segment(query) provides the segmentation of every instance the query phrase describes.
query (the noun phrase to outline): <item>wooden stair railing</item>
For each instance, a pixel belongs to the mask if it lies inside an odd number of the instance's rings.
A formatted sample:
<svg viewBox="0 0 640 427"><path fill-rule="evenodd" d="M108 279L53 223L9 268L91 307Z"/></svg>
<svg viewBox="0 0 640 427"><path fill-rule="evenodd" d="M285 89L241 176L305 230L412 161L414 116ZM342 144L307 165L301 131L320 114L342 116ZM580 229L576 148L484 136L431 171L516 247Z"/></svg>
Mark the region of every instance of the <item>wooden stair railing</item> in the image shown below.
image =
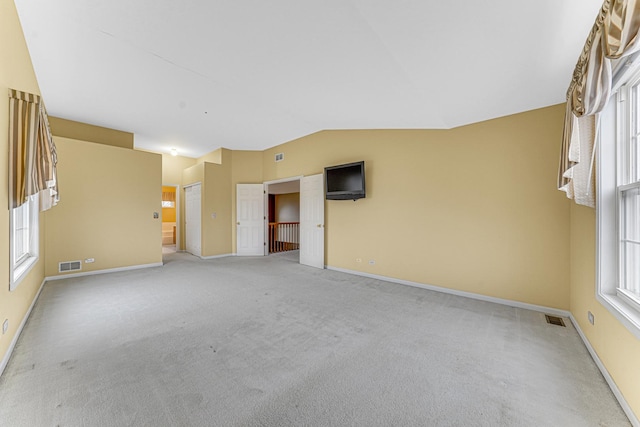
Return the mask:
<svg viewBox="0 0 640 427"><path fill-rule="evenodd" d="M273 223L269 223L269 253L274 253L295 250L299 249L299 222L275 222Z"/></svg>

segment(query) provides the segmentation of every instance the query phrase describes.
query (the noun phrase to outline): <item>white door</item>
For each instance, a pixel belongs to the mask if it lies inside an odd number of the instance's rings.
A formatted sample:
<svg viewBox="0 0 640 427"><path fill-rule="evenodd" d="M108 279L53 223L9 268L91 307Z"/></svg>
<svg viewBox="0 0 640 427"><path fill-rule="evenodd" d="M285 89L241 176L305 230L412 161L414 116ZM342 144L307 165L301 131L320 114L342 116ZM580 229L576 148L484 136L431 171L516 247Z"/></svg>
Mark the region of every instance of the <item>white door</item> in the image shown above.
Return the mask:
<svg viewBox="0 0 640 427"><path fill-rule="evenodd" d="M196 184L185 188L185 216L186 238L186 251L197 256L201 256L201 184Z"/></svg>
<svg viewBox="0 0 640 427"><path fill-rule="evenodd" d="M237 220L237 255L246 255L251 256L260 255L264 255L264 225L265 221L264 216L264 184L237 184L237 208L236 212Z"/></svg>
<svg viewBox="0 0 640 427"><path fill-rule="evenodd" d="M300 184L300 263L317 268L324 268L324 190L323 173L302 178Z"/></svg>

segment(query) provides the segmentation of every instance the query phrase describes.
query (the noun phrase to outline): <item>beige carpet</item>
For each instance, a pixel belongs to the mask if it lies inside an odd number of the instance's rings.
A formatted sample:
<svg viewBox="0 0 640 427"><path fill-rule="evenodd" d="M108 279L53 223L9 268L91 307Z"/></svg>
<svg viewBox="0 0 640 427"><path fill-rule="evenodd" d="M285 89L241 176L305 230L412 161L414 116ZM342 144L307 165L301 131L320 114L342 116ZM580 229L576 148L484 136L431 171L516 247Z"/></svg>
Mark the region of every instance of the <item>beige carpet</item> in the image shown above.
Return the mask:
<svg viewBox="0 0 640 427"><path fill-rule="evenodd" d="M623 426L630 425L570 322L566 328L546 324L543 314L299 265L295 253L258 258L234 257L205 261L181 253L168 255L165 267L56 281L46 284L0 383L0 425L5 426L563 426Z"/></svg>

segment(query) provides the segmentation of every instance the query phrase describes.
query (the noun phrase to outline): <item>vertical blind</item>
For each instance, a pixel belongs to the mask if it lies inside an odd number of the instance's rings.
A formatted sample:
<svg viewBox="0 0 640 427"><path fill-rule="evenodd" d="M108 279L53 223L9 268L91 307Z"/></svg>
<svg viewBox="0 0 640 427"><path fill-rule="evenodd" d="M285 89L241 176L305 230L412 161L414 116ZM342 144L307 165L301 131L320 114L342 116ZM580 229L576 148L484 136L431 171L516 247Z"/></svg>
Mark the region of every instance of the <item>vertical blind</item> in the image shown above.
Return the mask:
<svg viewBox="0 0 640 427"><path fill-rule="evenodd" d="M594 177L596 140L598 132L598 115L605 107L611 95L612 85L612 61L624 58L640 50L640 0L605 0L585 44L576 66L567 93L567 101L558 179L558 188L579 204L595 207L595 182Z"/></svg>
<svg viewBox="0 0 640 427"><path fill-rule="evenodd" d="M40 210L45 211L57 204L59 200L56 169L57 159L56 151L49 125L46 110L40 96L12 89L9 89L9 208L13 209L25 203L30 196L39 195L40 199Z"/></svg>

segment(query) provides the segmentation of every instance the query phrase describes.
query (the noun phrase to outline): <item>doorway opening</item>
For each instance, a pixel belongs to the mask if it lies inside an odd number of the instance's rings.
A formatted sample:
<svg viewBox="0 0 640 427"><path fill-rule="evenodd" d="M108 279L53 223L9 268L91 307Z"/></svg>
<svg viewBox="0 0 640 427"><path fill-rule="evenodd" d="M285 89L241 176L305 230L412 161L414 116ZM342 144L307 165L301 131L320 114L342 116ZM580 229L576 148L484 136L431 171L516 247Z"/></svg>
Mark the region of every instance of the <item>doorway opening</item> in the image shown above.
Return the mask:
<svg viewBox="0 0 640 427"><path fill-rule="evenodd" d="M281 183L272 184L268 185L268 239L266 240L269 254L299 250L300 246L300 180L294 180Z"/></svg>
<svg viewBox="0 0 640 427"><path fill-rule="evenodd" d="M179 245L178 229L179 207L178 201L179 197L178 189L178 185L162 185L162 253L165 254L175 253L178 249Z"/></svg>
<svg viewBox="0 0 640 427"><path fill-rule="evenodd" d="M297 261L299 257L300 241L300 177L295 177L284 180L273 181L265 183L265 187L267 211L267 232L265 238L265 255L269 255L286 252L289 252L288 256L295 256Z"/></svg>
<svg viewBox="0 0 640 427"><path fill-rule="evenodd" d="M272 222L286 222L299 223L299 231L295 237L279 235L271 240L282 243L288 250L284 254L295 254L298 263L321 269L325 267L324 262L325 258L324 191L323 173L314 175L293 177L274 181L268 181L261 184L236 184L236 255L247 256L268 255L270 251L269 237L269 195L288 194L298 193L298 204L289 199L288 209L295 209L296 213L288 212L298 216L278 218L278 205L274 196L272 200ZM297 196L288 196L292 199Z"/></svg>

